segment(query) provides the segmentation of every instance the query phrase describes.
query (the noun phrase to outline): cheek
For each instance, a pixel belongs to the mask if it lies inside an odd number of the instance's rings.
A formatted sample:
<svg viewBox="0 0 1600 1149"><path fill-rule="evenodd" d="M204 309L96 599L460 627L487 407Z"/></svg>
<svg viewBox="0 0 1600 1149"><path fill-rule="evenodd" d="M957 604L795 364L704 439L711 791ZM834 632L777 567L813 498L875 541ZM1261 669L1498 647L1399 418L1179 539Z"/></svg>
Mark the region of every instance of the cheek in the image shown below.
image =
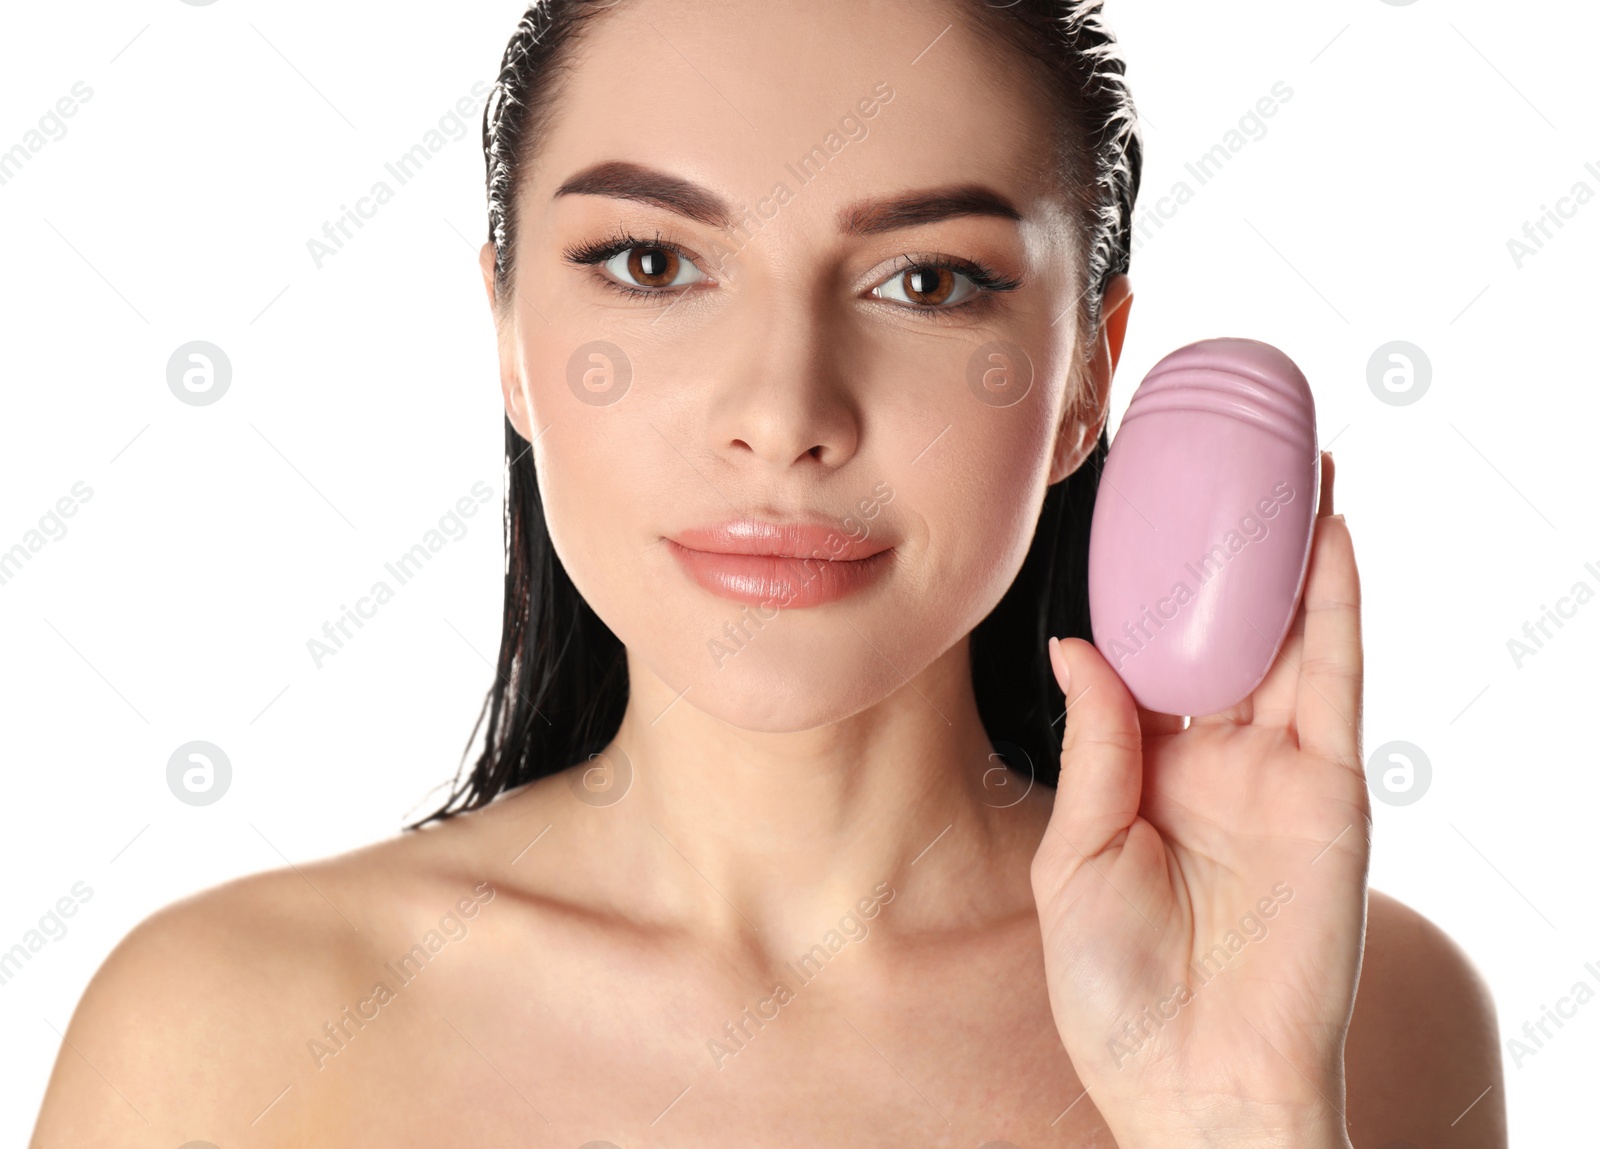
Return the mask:
<svg viewBox="0 0 1600 1149"><path fill-rule="evenodd" d="M565 356L559 362L529 365L536 441L533 451L546 527L556 553L576 588L606 624L622 637L627 620L616 615L619 605L637 597L640 554L653 538L647 529L654 524L641 506L639 491L665 491L661 442L638 409L637 394L626 395L615 404L602 406L582 402L568 387Z"/></svg>
<svg viewBox="0 0 1600 1149"><path fill-rule="evenodd" d="M911 469L908 493L927 522L927 551L922 564L930 613L959 634L976 626L998 602L1015 577L1032 542L1048 476L1049 428L1047 396L1030 396L1014 407L970 412L950 429L948 449L935 460L932 452Z"/></svg>
<svg viewBox="0 0 1600 1149"><path fill-rule="evenodd" d="M526 362L536 431L542 427L534 452L540 498L551 543L575 589L613 633L675 690L704 678L713 667L706 645L739 610L737 604L708 599L683 576L660 536L726 506L684 457L696 457L695 444L686 441L665 398L674 393L673 380L664 378L654 355L633 355L630 387L615 403L597 404L580 395L582 373L594 366L584 353L553 354Z"/></svg>
<svg viewBox="0 0 1600 1149"><path fill-rule="evenodd" d="M944 347L916 348L873 364L879 378L889 381L890 410L879 420L893 440L883 455L901 462L890 477L905 496L902 509L914 509L926 525L914 572L929 625L957 629L956 637L981 621L1008 589L1032 542L1045 489L1056 412L1062 399L1060 384L1051 383L1067 373L1053 352L1040 351L1018 370L1014 356L994 354L1001 346L1049 347L1036 333L1021 325L974 347L972 338L953 339ZM1003 389L1021 383L1026 389L1014 400Z"/></svg>

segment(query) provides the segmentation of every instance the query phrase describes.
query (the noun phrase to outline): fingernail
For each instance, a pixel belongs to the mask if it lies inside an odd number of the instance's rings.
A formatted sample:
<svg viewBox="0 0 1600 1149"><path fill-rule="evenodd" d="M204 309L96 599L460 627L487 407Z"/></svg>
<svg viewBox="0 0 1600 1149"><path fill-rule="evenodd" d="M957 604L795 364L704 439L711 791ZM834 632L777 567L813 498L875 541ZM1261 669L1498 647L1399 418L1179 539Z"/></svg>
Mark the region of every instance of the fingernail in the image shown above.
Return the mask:
<svg viewBox="0 0 1600 1149"><path fill-rule="evenodd" d="M1070 688L1071 682L1070 671L1060 647L1060 640L1053 636L1049 639L1048 646L1051 661L1055 670L1065 695Z"/></svg>

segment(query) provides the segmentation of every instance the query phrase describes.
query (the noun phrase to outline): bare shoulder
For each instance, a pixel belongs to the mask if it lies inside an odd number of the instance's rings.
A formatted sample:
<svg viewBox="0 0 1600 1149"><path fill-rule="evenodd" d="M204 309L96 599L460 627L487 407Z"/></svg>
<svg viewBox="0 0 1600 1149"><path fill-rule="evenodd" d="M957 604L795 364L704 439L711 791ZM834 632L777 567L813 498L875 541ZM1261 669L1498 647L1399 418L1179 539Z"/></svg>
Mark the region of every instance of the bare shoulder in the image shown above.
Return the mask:
<svg viewBox="0 0 1600 1149"><path fill-rule="evenodd" d="M430 930L441 938L494 894L493 883L472 872L471 830L451 822L434 831L411 832L338 857L240 878L169 905L138 924L109 955L82 996L64 1038L40 1113L34 1145L176 1146L200 1139L221 1144L256 1144L253 1124L275 1099L308 1079L306 1045L327 1017L371 986L374 962L400 954ZM273 1144L312 1143L314 1131L276 1120ZM315 1110L299 1105L283 1107L305 1117Z"/></svg>
<svg viewBox="0 0 1600 1149"><path fill-rule="evenodd" d="M1461 947L1428 918L1386 894L1371 889L1363 960L1346 1048L1347 1110L1352 1142L1360 1149L1397 1145L1426 1146L1445 1142L1471 1149L1502 1149L1507 1143L1505 1104L1496 1010L1488 985Z"/></svg>

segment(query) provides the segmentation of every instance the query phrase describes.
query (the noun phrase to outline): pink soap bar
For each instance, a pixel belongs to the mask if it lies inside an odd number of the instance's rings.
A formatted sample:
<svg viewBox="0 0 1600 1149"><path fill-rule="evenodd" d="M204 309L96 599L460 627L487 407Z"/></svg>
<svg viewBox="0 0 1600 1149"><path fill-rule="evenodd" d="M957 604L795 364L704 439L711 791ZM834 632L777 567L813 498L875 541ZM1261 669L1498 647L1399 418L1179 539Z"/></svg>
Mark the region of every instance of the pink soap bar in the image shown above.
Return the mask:
<svg viewBox="0 0 1600 1149"><path fill-rule="evenodd" d="M1190 344L1161 359L1139 385L1121 422L1103 470L1091 526L1088 591L1094 642L1142 707L1166 713L1199 717L1227 709L1247 697L1266 676L1296 614L1308 564L1321 478L1313 397L1305 376L1283 352L1258 340L1219 338Z"/></svg>

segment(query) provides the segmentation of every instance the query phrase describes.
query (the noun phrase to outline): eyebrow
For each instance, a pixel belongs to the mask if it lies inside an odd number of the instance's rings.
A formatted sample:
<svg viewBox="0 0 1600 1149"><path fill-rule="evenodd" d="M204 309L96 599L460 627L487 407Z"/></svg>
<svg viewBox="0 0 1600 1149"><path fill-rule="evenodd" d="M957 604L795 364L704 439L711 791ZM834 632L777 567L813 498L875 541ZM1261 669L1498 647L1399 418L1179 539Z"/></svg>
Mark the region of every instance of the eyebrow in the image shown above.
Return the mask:
<svg viewBox="0 0 1600 1149"><path fill-rule="evenodd" d="M592 195L639 201L663 208L711 226L726 229L732 221L732 214L726 202L714 193L688 180L639 164L622 161L607 161L595 165L572 176L557 189L553 198L569 195Z"/></svg>
<svg viewBox="0 0 1600 1149"><path fill-rule="evenodd" d="M624 161L605 161L571 176L556 191L553 198L569 195L595 195L647 203L723 230L730 230L735 216L726 200L692 181L640 164ZM985 216L1021 221L1022 215L1005 196L983 185L970 183L917 191L886 199L862 200L841 209L836 218L837 228L846 235L867 236L962 216Z"/></svg>
<svg viewBox="0 0 1600 1149"><path fill-rule="evenodd" d="M965 216L987 216L1019 221L1024 217L1002 194L977 183L919 191L886 200L864 201L845 207L838 215L838 230L848 234L865 236Z"/></svg>

